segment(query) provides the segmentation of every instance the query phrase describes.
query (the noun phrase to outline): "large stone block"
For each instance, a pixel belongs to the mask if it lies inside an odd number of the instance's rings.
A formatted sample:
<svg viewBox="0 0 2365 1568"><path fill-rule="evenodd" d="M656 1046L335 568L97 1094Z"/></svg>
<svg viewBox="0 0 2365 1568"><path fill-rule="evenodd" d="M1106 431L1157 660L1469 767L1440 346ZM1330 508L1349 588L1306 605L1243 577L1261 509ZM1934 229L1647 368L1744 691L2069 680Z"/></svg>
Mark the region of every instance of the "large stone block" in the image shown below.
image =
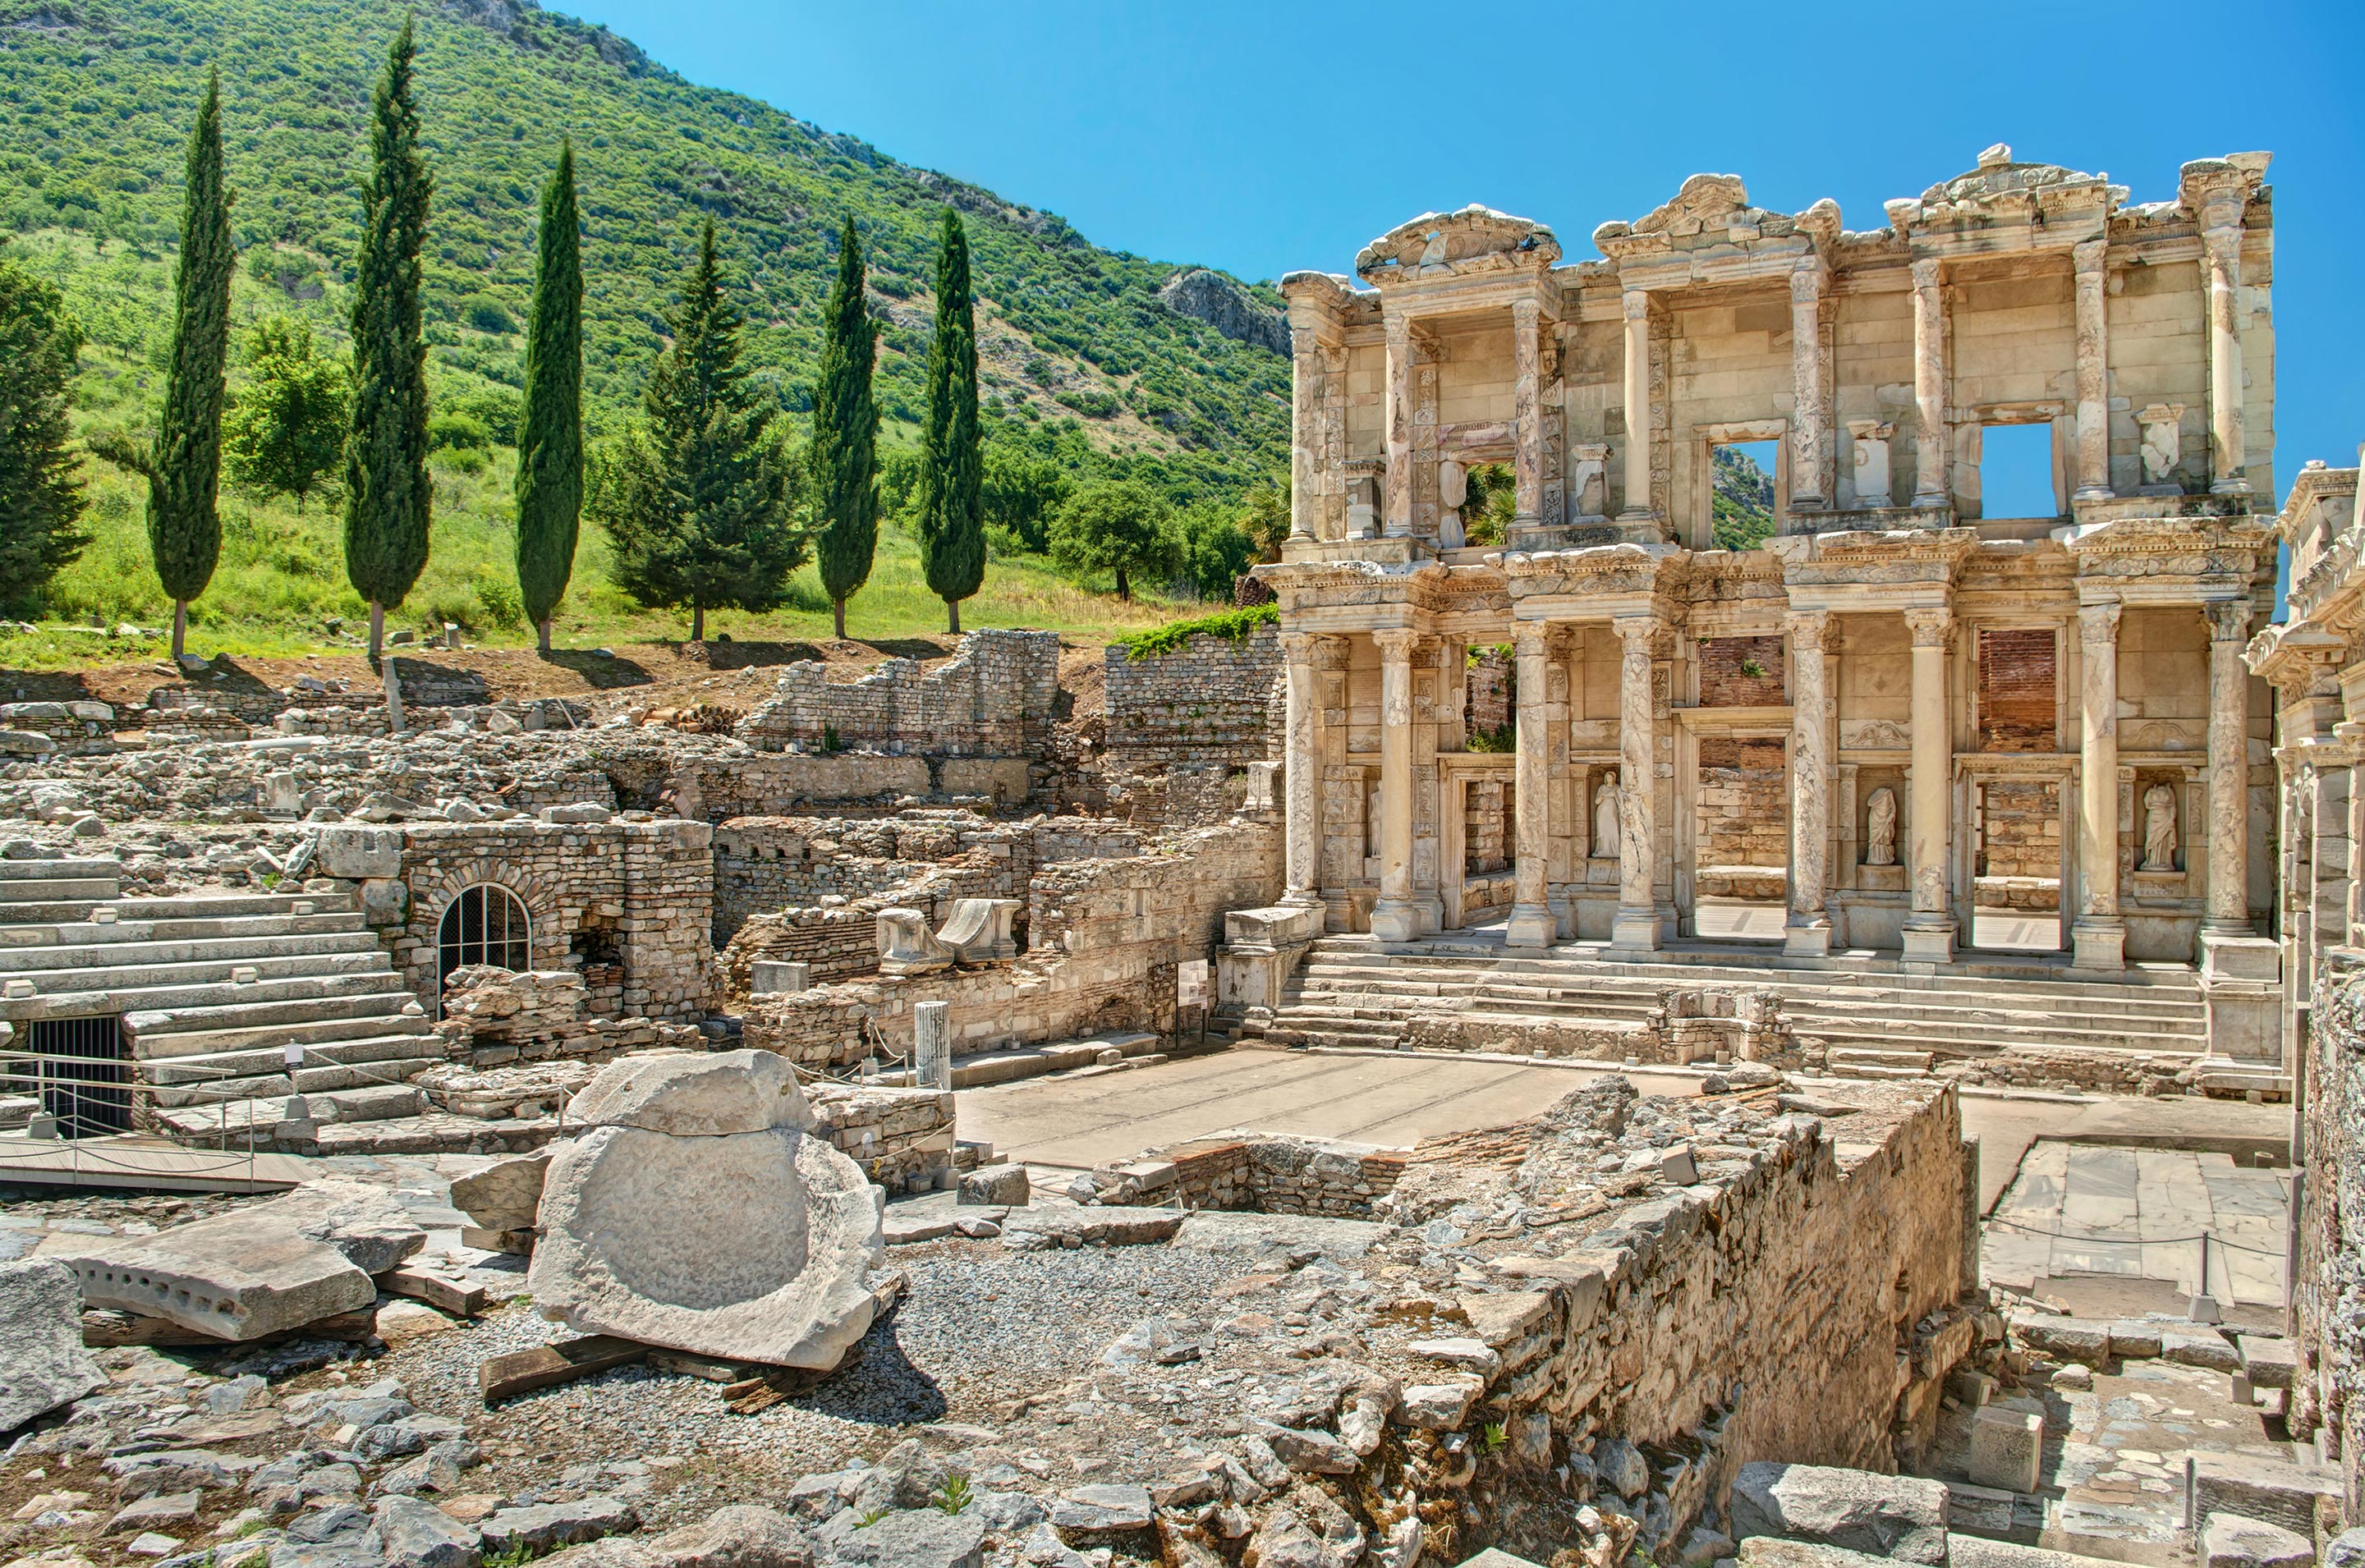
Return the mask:
<svg viewBox="0 0 2365 1568"><path fill-rule="evenodd" d="M2203 1568L2311 1568L2316 1558L2312 1539L2273 1524L2227 1514L2212 1514L2205 1518L2200 1535L2200 1556Z"/></svg>
<svg viewBox="0 0 2365 1568"><path fill-rule="evenodd" d="M1731 1514L1736 1536L1782 1536L1913 1562L1937 1564L1945 1562L1948 1500L1945 1485L1937 1481L1821 1466L1759 1462L1743 1465L1732 1489Z"/></svg>
<svg viewBox="0 0 2365 1568"><path fill-rule="evenodd" d="M2249 1455L2202 1451L2193 1456L2191 1477L2191 1518L2204 1520L2213 1514L2225 1514L2264 1521L2312 1539L2318 1502L2329 1499L2337 1506L2340 1497L2340 1473L2337 1470L2315 1470Z"/></svg>
<svg viewBox="0 0 2365 1568"><path fill-rule="evenodd" d="M453 1180L450 1193L452 1205L465 1214L482 1228L496 1231L530 1230L534 1225L550 1155L546 1148L518 1157L499 1160L482 1170Z"/></svg>
<svg viewBox="0 0 2365 1568"><path fill-rule="evenodd" d="M51 1254L79 1275L85 1305L138 1312L228 1340L249 1340L370 1305L375 1293L371 1275L388 1271L425 1243L425 1236L388 1190L353 1182L311 1182L275 1201L145 1237L82 1238Z"/></svg>
<svg viewBox="0 0 2365 1568"><path fill-rule="evenodd" d="M629 1127L676 1137L703 1137L758 1132L781 1127L809 1130L816 1126L790 1062L772 1052L744 1049L712 1054L671 1051L651 1052L621 1058L603 1069L569 1104L570 1118L587 1127Z"/></svg>
<svg viewBox="0 0 2365 1568"><path fill-rule="evenodd" d="M74 1271L54 1258L41 1257L0 1264L0 1433L107 1384L106 1374L84 1348L81 1329L82 1296Z"/></svg>
<svg viewBox="0 0 2365 1568"><path fill-rule="evenodd" d="M547 1175L539 1213L542 1233L528 1280L540 1311L586 1332L611 1334L710 1356L820 1370L833 1369L869 1326L877 1307L862 1278L882 1250L880 1197L852 1160L824 1140L791 1125L712 1137L676 1137L633 1126L600 1126L556 1150Z"/></svg>
<svg viewBox="0 0 2365 1568"><path fill-rule="evenodd" d="M318 863L321 875L350 879L399 877L402 868L403 836L400 830L355 824L324 825L318 840Z"/></svg>
<svg viewBox="0 0 2365 1568"><path fill-rule="evenodd" d="M2041 1416L1996 1406L1979 1407L1973 1418L1970 1452L1967 1471L1973 1484L2024 1494L2035 1493L2040 1482L2044 1427Z"/></svg>

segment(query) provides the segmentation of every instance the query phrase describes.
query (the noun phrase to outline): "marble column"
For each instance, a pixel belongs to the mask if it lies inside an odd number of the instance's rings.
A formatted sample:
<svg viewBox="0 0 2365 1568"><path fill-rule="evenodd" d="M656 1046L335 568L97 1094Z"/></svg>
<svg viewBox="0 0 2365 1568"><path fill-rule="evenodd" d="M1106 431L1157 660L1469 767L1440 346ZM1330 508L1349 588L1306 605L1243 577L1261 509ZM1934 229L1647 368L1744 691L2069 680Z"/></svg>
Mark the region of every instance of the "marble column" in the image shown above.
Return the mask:
<svg viewBox="0 0 2365 1568"><path fill-rule="evenodd" d="M1648 520L1653 515L1651 479L1652 410L1650 407L1650 315L1648 293L1640 289L1627 289L1623 295L1624 331L1623 398L1626 431L1624 457L1625 506L1620 517L1629 520Z"/></svg>
<svg viewBox="0 0 2365 1568"><path fill-rule="evenodd" d="M2075 356L2077 482L2074 499L2106 498L2113 494L2109 468L2108 357L2106 292L2106 241L2096 239L2078 243L2073 249L2075 288Z"/></svg>
<svg viewBox="0 0 2365 1568"><path fill-rule="evenodd" d="M1518 690L1515 798L1516 852L1514 905L1508 918L1505 945L1519 947L1548 947L1557 936L1556 922L1548 903L1550 753L1551 742L1548 711L1550 664L1546 627L1530 623L1514 628Z"/></svg>
<svg viewBox="0 0 2365 1568"><path fill-rule="evenodd" d="M1940 263L1935 258L1912 262L1914 393L1917 414L1915 507L1945 507L1951 504L1945 477L1949 437L1945 410L1945 303Z"/></svg>
<svg viewBox="0 0 2365 1568"><path fill-rule="evenodd" d="M1409 629L1382 629L1372 633L1382 660L1380 756L1381 870L1379 895L1371 915L1371 934L1384 942L1408 942L1420 935L1420 920L1412 888L1412 779L1413 656L1420 634Z"/></svg>
<svg viewBox="0 0 2365 1568"><path fill-rule="evenodd" d="M1311 542L1317 535L1322 435L1322 414L1326 378L1319 340L1312 327L1292 328L1293 401L1291 538Z"/></svg>
<svg viewBox="0 0 2365 1568"><path fill-rule="evenodd" d="M1830 787L1826 642L1831 629L1828 612L1794 610L1788 617L1790 643L1793 724L1790 758L1791 839L1786 952L1814 957L1830 952L1831 924L1827 908L1830 826Z"/></svg>
<svg viewBox="0 0 2365 1568"><path fill-rule="evenodd" d="M2244 659L2253 608L2246 599L2209 603L2202 608L2211 633L2210 667L2208 878L2204 930L2246 936L2252 934L2247 905L2248 700L2250 675Z"/></svg>
<svg viewBox="0 0 2365 1568"><path fill-rule="evenodd" d="M1534 528L1541 521L1543 456L1539 327L1541 308L1534 299L1518 299L1511 304L1514 369L1513 396L1515 505L1514 527Z"/></svg>
<svg viewBox="0 0 2365 1568"><path fill-rule="evenodd" d="M1383 511L1383 534L1391 537L1409 537L1413 527L1413 443L1415 413L1414 342L1410 319L1399 313L1385 317L1385 404L1384 411L1386 464Z"/></svg>
<svg viewBox="0 0 2365 1568"><path fill-rule="evenodd" d="M1613 625L1622 643L1620 689L1620 763L1619 784L1620 830L1620 895L1612 930L1612 946L1629 949L1655 949L1661 945L1663 926L1654 894L1655 845L1655 731L1653 663L1662 634L1661 623L1645 616L1618 619Z"/></svg>
<svg viewBox="0 0 2365 1568"><path fill-rule="evenodd" d="M2238 318L2242 229L2237 222L2210 228L2203 236L2210 331L2210 402L2213 494L2247 494L2251 488L2244 472L2247 459L2243 415L2244 378Z"/></svg>
<svg viewBox="0 0 2365 1568"><path fill-rule="evenodd" d="M1821 392L1824 370L1820 304L1825 276L1820 260L1794 269L1790 275L1793 383L1793 409L1790 431L1791 473L1789 504L1793 509L1811 510L1824 507L1823 479L1827 437Z"/></svg>
<svg viewBox="0 0 2365 1568"><path fill-rule="evenodd" d="M2073 967L2082 969L2123 969L2124 934L2119 903L2118 762L2116 727L2118 695L2116 639L2122 605L2112 600L2083 605L2079 612L2083 678L2080 702L2081 737L2078 861L2079 897L2072 929Z"/></svg>
<svg viewBox="0 0 2365 1568"><path fill-rule="evenodd" d="M1951 959L1956 928L1949 894L1953 742L1948 670L1953 619L1947 608L1908 609L1904 613L1911 642L1910 793L1911 816L1910 844L1911 905L1902 934L1902 956L1907 961L1938 963Z"/></svg>
<svg viewBox="0 0 2365 1568"><path fill-rule="evenodd" d="M1317 736L1320 700L1314 664L1316 636L1292 631L1280 636L1285 661L1284 856L1285 881L1284 903L1296 906L1320 905L1320 882L1322 767Z"/></svg>

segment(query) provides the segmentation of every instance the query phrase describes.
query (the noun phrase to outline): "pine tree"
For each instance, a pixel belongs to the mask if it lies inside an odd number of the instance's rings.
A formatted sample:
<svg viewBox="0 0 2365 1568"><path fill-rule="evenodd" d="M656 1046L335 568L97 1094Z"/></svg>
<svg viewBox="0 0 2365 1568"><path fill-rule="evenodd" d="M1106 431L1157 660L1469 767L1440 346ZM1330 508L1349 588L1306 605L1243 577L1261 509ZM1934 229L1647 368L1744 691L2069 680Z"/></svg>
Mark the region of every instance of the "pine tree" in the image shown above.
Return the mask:
<svg viewBox="0 0 2365 1568"><path fill-rule="evenodd" d="M935 328L926 366L928 395L917 531L926 582L947 602L949 632L959 633L958 601L976 593L983 580L985 558L981 500L983 461L978 407L978 361L967 241L957 211L946 209L935 282Z"/></svg>
<svg viewBox="0 0 2365 1568"><path fill-rule="evenodd" d="M28 605L56 573L76 559L89 538L77 525L86 504L77 458L71 446L73 383L82 336L58 289L15 261L0 256L0 605Z"/></svg>
<svg viewBox="0 0 2365 1568"><path fill-rule="evenodd" d="M583 453L580 412L582 280L572 144L562 142L558 162L543 193L535 278L525 352L523 411L518 434L516 564L525 615L536 628L540 651L551 650L551 617L566 591L576 551L583 491Z"/></svg>
<svg viewBox="0 0 2365 1568"><path fill-rule="evenodd" d="M96 454L141 475L148 483L147 527L154 569L174 607L172 654L177 660L185 652L187 604L204 591L216 567L221 541L217 502L220 469L230 285L236 259L223 174L219 70L210 78L187 149L180 253L176 269L173 344L164 402L153 443L111 435L92 442Z"/></svg>
<svg viewBox="0 0 2365 1568"><path fill-rule="evenodd" d="M618 584L644 605L691 608L691 641L702 643L705 612L722 606L765 611L786 599L790 577L806 557L806 542L796 520L800 474L787 453L781 411L740 364L742 320L724 297L713 224L709 221L679 306L669 320L674 342L659 358L644 392L643 425L627 435L596 476L592 510L614 544Z"/></svg>
<svg viewBox="0 0 2365 1568"><path fill-rule="evenodd" d="M415 44L412 22L407 17L374 95L372 115L373 173L366 191L352 312L354 398L345 455L344 545L349 581L370 607L369 655L374 662L382 650L385 610L400 605L428 559L432 495L427 471L427 392L421 310L423 248L432 184L421 150L413 75Z"/></svg>
<svg viewBox="0 0 2365 1568"><path fill-rule="evenodd" d="M825 339L816 390L812 459L818 524L818 564L822 584L833 602L836 637L845 639L845 601L862 587L870 572L877 537L876 439L879 416L871 387L877 335L867 310L865 270L854 221L849 215L843 230L838 270L825 306Z"/></svg>

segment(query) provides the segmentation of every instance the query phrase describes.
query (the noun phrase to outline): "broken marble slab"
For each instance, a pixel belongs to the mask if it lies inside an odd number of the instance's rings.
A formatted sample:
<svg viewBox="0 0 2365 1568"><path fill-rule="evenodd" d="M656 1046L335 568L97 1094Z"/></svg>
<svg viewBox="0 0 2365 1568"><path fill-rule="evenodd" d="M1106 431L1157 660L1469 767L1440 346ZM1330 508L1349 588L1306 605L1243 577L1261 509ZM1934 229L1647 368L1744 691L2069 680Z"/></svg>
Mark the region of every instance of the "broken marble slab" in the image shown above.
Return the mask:
<svg viewBox="0 0 2365 1568"><path fill-rule="evenodd" d="M0 1433L8 1431L39 1416L106 1385L106 1374L84 1346L81 1330L82 1295L75 1271L53 1257L40 1257L0 1264Z"/></svg>
<svg viewBox="0 0 2365 1568"><path fill-rule="evenodd" d="M425 1234L387 1189L353 1182L324 1181L307 1183L271 1202L146 1236L77 1237L46 1252L75 1271L86 1305L142 1314L226 1340L251 1340L372 1305L376 1292L371 1275L389 1271L425 1243Z"/></svg>
<svg viewBox="0 0 2365 1568"><path fill-rule="evenodd" d="M498 1232L529 1230L533 1227L550 1156L547 1149L538 1149L524 1155L498 1160L483 1170L453 1180L450 1190L452 1205L473 1219L479 1228Z"/></svg>

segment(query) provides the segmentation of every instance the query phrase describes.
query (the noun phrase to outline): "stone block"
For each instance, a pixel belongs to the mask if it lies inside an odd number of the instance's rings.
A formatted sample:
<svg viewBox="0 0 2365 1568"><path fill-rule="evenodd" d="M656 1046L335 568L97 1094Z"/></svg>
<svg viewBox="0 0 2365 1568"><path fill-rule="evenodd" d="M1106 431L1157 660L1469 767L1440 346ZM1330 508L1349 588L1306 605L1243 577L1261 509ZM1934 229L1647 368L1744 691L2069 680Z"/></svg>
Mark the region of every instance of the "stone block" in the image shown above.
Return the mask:
<svg viewBox="0 0 2365 1568"><path fill-rule="evenodd" d="M2010 1327L2015 1338L2029 1349L2067 1361L2079 1361L2090 1366L2107 1360L2110 1353L2110 1325L2099 1321L2057 1316L2032 1311L2018 1311L2011 1315Z"/></svg>
<svg viewBox="0 0 2365 1568"><path fill-rule="evenodd" d="M398 878L402 873L403 834L398 829L353 824L324 825L319 831L317 854L318 868L323 876L350 879Z"/></svg>
<svg viewBox="0 0 2365 1568"><path fill-rule="evenodd" d="M1974 1416L1967 1472L1972 1484L2026 1495L2035 1493L2040 1483L2044 1424L2041 1416L1994 1406L1982 1406Z"/></svg>
<svg viewBox="0 0 2365 1568"><path fill-rule="evenodd" d="M1939 1481L1828 1467L1758 1462L1743 1465L1733 1484L1730 1509L1736 1536L1784 1536L1911 1562L1936 1564L1945 1562L1948 1494Z"/></svg>
<svg viewBox="0 0 2365 1568"><path fill-rule="evenodd" d="M756 995L799 994L810 989L812 966L809 962L769 959L757 959L751 963L751 993Z"/></svg>
<svg viewBox="0 0 2365 1568"><path fill-rule="evenodd" d="M34 1417L106 1385L107 1375L84 1348L80 1318L84 1304L75 1271L54 1258L39 1257L0 1264L0 1432L11 1431Z"/></svg>
<svg viewBox="0 0 2365 1568"><path fill-rule="evenodd" d="M1028 1174L1024 1165L1009 1164L980 1168L965 1175L958 1184L957 1202L960 1204L1018 1206L1028 1204L1030 1193Z"/></svg>
<svg viewBox="0 0 2365 1568"><path fill-rule="evenodd" d="M656 1051L622 1058L605 1067L569 1103L569 1119L588 1127L629 1127L673 1137L707 1137L787 1128L812 1130L816 1125L790 1062L772 1052L752 1049L716 1053Z"/></svg>
<svg viewBox="0 0 2365 1568"><path fill-rule="evenodd" d="M2241 1371L2239 1352L2222 1335L2212 1330L2182 1331L2164 1328L2161 1333L2161 1357L2170 1362L2197 1366L2231 1374Z"/></svg>
<svg viewBox="0 0 2365 1568"><path fill-rule="evenodd" d="M2190 1517L2200 1521L2218 1513L2263 1521L2313 1539L2317 1506L2327 1499L2337 1506L2340 1496L2340 1473L2336 1470L2315 1470L2249 1455L2202 1451L2192 1456Z"/></svg>
<svg viewBox="0 0 2365 1568"><path fill-rule="evenodd" d="M2297 1367L2296 1346L2292 1341L2277 1337L2270 1338L2253 1334L2237 1334L2236 1343L2245 1374L2255 1388L2292 1388Z"/></svg>
<svg viewBox="0 0 2365 1568"><path fill-rule="evenodd" d="M2217 1512L2205 1518L2199 1537L2199 1555L2202 1568L2309 1568L2316 1561L2312 1536L2303 1536L2271 1523Z"/></svg>
<svg viewBox="0 0 2365 1568"><path fill-rule="evenodd" d="M1820 1542L1762 1536L1741 1539L1735 1550L1735 1560L1745 1568L1876 1568L1891 1561L1886 1558Z"/></svg>
<svg viewBox="0 0 2365 1568"><path fill-rule="evenodd" d="M518 1157L499 1160L481 1170L453 1180L450 1192L451 1203L487 1231L529 1230L533 1226L550 1157L546 1148Z"/></svg>

